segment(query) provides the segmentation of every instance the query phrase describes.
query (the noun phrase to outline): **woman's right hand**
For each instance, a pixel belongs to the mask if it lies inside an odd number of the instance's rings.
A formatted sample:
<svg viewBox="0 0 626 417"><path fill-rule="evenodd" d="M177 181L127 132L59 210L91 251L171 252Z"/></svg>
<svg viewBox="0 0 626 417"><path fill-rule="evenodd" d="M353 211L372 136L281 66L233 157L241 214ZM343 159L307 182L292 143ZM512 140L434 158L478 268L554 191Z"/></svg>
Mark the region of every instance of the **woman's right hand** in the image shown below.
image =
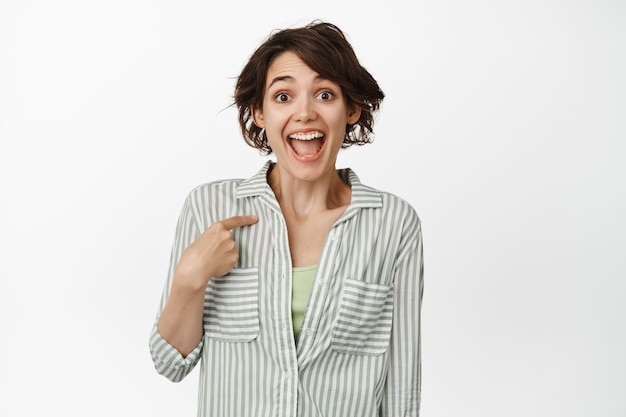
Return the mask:
<svg viewBox="0 0 626 417"><path fill-rule="evenodd" d="M197 290L204 290L210 278L226 275L236 263L239 257L237 245L232 236L232 229L251 225L258 222L258 217L253 215L235 216L214 223L190 245L184 251L176 268L173 283Z"/></svg>

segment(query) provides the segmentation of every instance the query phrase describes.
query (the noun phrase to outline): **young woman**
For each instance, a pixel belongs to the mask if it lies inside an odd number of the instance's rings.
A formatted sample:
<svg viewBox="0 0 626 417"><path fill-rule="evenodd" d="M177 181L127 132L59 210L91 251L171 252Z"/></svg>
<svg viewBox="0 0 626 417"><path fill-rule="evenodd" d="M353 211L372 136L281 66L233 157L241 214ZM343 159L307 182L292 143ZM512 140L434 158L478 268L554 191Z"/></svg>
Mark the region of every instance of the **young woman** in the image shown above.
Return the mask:
<svg viewBox="0 0 626 417"><path fill-rule="evenodd" d="M314 22L306 27L276 31L256 50L238 78L235 94L243 136L250 145L277 158L268 162L250 179L213 182L195 188L186 199L178 223L168 279L150 340L150 348L157 371L173 381L180 381L201 361L198 416L330 416L418 416L420 393L420 316L423 282L421 226L413 207L399 197L362 185L353 170L334 167L340 148L370 142L374 116L384 96L374 78L362 67L341 30L330 23Z"/></svg>

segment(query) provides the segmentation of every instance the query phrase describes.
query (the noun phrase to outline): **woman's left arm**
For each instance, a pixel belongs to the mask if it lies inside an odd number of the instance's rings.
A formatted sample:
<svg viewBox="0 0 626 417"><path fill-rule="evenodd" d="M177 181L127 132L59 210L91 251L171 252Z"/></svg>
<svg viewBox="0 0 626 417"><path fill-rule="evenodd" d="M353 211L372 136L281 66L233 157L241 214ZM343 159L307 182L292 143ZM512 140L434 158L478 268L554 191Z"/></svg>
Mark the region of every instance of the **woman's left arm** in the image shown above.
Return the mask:
<svg viewBox="0 0 626 417"><path fill-rule="evenodd" d="M420 220L412 207L402 226L402 238L395 268L394 287L394 307L392 337L390 347L390 363L380 413L381 417L417 417L419 413L421 384L421 331L420 327L423 290L423 255L421 225Z"/></svg>

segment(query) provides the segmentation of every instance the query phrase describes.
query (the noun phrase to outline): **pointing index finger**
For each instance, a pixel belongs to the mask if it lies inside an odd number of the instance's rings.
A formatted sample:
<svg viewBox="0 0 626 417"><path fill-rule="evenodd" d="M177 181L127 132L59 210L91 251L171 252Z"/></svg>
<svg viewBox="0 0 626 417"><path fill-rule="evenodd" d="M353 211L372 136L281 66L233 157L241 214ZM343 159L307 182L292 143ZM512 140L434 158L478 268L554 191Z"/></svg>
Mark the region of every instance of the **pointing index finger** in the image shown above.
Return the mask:
<svg viewBox="0 0 626 417"><path fill-rule="evenodd" d="M246 226L254 224L258 221L258 217L254 215L238 215L240 216L235 216L225 219L221 221L222 225L228 230L231 230L238 227Z"/></svg>

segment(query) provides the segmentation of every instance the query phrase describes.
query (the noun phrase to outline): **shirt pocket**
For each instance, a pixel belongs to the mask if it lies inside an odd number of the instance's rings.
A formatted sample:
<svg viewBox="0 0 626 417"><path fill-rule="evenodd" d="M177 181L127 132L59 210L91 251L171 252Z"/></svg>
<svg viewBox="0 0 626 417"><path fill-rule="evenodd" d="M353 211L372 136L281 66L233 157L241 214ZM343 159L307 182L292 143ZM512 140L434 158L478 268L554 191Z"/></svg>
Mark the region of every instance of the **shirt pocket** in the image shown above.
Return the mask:
<svg viewBox="0 0 626 417"><path fill-rule="evenodd" d="M247 342L255 339L259 333L259 310L258 301L259 297L258 268L235 268L223 277L212 278L206 287L203 321L205 335L210 338L230 342Z"/></svg>
<svg viewBox="0 0 626 417"><path fill-rule="evenodd" d="M372 356L379 355L387 351L390 343L393 315L393 286L373 284L351 279L347 279L344 283L344 288L341 296L337 319L332 333L331 346L334 351L338 352Z"/></svg>

